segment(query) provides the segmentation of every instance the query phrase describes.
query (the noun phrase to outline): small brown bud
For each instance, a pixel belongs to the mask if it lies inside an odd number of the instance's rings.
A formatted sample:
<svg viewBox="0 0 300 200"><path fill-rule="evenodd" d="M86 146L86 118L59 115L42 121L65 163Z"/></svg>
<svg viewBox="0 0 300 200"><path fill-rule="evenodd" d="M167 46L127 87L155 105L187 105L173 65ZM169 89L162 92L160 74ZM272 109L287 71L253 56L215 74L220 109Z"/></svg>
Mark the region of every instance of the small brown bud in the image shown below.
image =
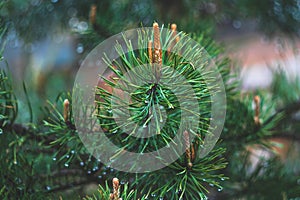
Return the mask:
<svg viewBox="0 0 300 200"><path fill-rule="evenodd" d="M177 25L173 23L172 25L171 23L171 30L175 32L177 28Z"/></svg>
<svg viewBox="0 0 300 200"><path fill-rule="evenodd" d="M168 54L169 56L173 48L177 42L175 36L176 38L176 33L177 25L175 24L171 24L171 29L172 33L171 42L169 45L168 50ZM175 42L174 40L175 38Z"/></svg>
<svg viewBox="0 0 300 200"><path fill-rule="evenodd" d="M153 63L152 50L152 42L150 39L148 42L148 54L150 62L150 64Z"/></svg>
<svg viewBox="0 0 300 200"><path fill-rule="evenodd" d="M64 121L67 122L69 121L69 109L70 111L69 107L70 103L68 99L65 99L63 103L63 109L64 107L63 113Z"/></svg>
<svg viewBox="0 0 300 200"><path fill-rule="evenodd" d="M112 193L110 193L110 200L114 200L114 194Z"/></svg>
<svg viewBox="0 0 300 200"><path fill-rule="evenodd" d="M195 151L193 143L191 146L191 161L194 161L195 157Z"/></svg>
<svg viewBox="0 0 300 200"><path fill-rule="evenodd" d="M183 133L185 142L185 149L187 162L187 166L190 168L192 167L191 158L190 142L189 132L185 130Z"/></svg>
<svg viewBox="0 0 300 200"><path fill-rule="evenodd" d="M119 179L117 178L113 178L113 182L112 180L113 184L113 200L119 200Z"/></svg>
<svg viewBox="0 0 300 200"><path fill-rule="evenodd" d="M160 40L160 35L158 23L155 22L153 25L154 39L154 63L161 64L162 64L162 60L161 56L162 56Z"/></svg>
<svg viewBox="0 0 300 200"><path fill-rule="evenodd" d="M89 18L90 24L93 24L91 25L95 24L96 20L96 18L97 6L96 5L92 5L90 10L90 14Z"/></svg>
<svg viewBox="0 0 300 200"><path fill-rule="evenodd" d="M260 125L260 121L259 117L260 113L260 103L261 101L259 96L257 95L255 95L253 99L254 100L255 108L255 112L254 121L256 125Z"/></svg>

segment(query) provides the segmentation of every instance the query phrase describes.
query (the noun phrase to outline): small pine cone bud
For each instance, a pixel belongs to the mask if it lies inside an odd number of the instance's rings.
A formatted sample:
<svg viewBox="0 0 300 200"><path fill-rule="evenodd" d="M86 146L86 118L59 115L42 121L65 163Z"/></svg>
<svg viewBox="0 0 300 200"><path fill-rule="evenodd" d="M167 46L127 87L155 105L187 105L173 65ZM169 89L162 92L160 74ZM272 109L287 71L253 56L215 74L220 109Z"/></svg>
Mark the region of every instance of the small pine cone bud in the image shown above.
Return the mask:
<svg viewBox="0 0 300 200"><path fill-rule="evenodd" d="M113 187L115 188L119 188L119 182L118 178L113 178Z"/></svg>
<svg viewBox="0 0 300 200"><path fill-rule="evenodd" d="M154 40L154 63L161 64L162 64L162 56L160 40L160 35L158 23L154 22L156 23L153 23Z"/></svg>
<svg viewBox="0 0 300 200"><path fill-rule="evenodd" d="M177 25L175 24L171 24L171 29L172 33L171 42L168 48L168 54L169 56L171 52L176 43L176 38L174 37L176 37L176 33ZM175 41L173 40L174 38L175 40Z"/></svg>
<svg viewBox="0 0 300 200"><path fill-rule="evenodd" d="M190 168L192 167L191 158L190 142L189 139L190 141L189 133L188 131L184 131L183 133L184 135L185 145L185 149L187 162L187 166Z"/></svg>
<svg viewBox="0 0 300 200"><path fill-rule="evenodd" d="M260 103L261 101L259 96L257 95L255 95L253 99L254 100L255 108L255 112L254 121L256 125L260 125L260 121L259 117L260 113Z"/></svg>
<svg viewBox="0 0 300 200"><path fill-rule="evenodd" d="M119 200L119 179L117 178L113 178L113 182L112 180L113 184L113 197L114 199L112 200Z"/></svg>
<svg viewBox="0 0 300 200"><path fill-rule="evenodd" d="M195 151L193 143L191 146L191 161L194 161L195 157Z"/></svg>
<svg viewBox="0 0 300 200"><path fill-rule="evenodd" d="M152 42L150 39L148 42L148 53L150 64L153 63L152 49Z"/></svg>
<svg viewBox="0 0 300 200"><path fill-rule="evenodd" d="M90 10L90 14L89 18L90 24L93 24L91 25L95 24L96 20L96 16L97 6L96 5L92 5Z"/></svg>
<svg viewBox="0 0 300 200"><path fill-rule="evenodd" d="M110 200L114 200L114 194L112 193L110 193L110 197L109 195Z"/></svg>
<svg viewBox="0 0 300 200"><path fill-rule="evenodd" d="M172 25L171 23L171 30L175 32L177 28L177 25L173 23Z"/></svg>
<svg viewBox="0 0 300 200"><path fill-rule="evenodd" d="M70 111L69 107L70 103L68 99L65 99L63 103L63 110L64 108L63 113L64 121L67 122L69 121L69 109Z"/></svg>

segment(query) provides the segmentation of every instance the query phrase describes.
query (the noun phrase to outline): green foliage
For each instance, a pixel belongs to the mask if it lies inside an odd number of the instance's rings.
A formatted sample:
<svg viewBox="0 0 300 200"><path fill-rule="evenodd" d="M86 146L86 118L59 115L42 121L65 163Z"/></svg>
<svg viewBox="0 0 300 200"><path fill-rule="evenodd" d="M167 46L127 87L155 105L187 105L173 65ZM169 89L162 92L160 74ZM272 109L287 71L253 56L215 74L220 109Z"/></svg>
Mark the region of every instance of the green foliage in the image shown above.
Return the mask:
<svg viewBox="0 0 300 200"><path fill-rule="evenodd" d="M94 194L92 197L88 196L83 199L85 200L111 200L110 196L111 192L111 190L106 180L105 185L105 187L99 185L98 193ZM123 200L132 200L134 199L145 200L148 198L144 196L139 198L137 193L136 190L130 190L128 186L128 183L124 183L126 184L121 184L120 191L121 191L119 197Z"/></svg>

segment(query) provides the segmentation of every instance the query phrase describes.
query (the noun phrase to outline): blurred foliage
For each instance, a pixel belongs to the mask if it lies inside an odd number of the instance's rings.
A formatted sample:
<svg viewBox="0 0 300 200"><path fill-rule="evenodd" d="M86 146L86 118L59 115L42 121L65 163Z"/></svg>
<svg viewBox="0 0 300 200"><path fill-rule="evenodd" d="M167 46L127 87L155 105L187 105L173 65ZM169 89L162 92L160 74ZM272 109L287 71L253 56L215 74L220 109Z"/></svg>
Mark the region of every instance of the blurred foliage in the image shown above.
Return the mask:
<svg viewBox="0 0 300 200"><path fill-rule="evenodd" d="M96 5L97 19L96 18L97 30L94 34L95 40L91 40L93 37L89 37L90 41L89 46L94 41L98 42L106 38L123 30L136 27L141 25L150 27L154 20L162 24L166 24L170 22L176 22L181 29L190 32L204 32L208 34L213 34L218 26L229 25L239 30L243 26L249 26L249 22L256 24L259 29L270 35L281 32L296 36L299 34L300 16L300 2L297 0L268 0L264 1L256 0L242 0L238 1L234 0L212 0L208 1L202 0L181 0L177 1L165 0L157 0L153 1L147 0L120 0L116 1L104 0L99 1L91 0L84 1L68 0L65 1L59 0L44 1L40 0L5 0L1 2L0 13L0 23L9 25L10 33L21 37L26 41L30 41L37 40L50 35L54 36L66 30L71 30L80 33L92 27L89 20L92 5Z"/></svg>

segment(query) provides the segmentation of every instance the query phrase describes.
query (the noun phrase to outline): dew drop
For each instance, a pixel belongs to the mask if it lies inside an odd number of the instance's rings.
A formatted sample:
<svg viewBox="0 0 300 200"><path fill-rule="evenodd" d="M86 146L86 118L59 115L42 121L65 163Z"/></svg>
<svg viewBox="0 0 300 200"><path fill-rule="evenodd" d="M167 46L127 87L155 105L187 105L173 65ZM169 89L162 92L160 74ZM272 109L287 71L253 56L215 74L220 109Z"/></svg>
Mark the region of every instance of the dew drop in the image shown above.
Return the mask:
<svg viewBox="0 0 300 200"><path fill-rule="evenodd" d="M104 170L104 172L102 172L102 175L106 175L107 174Z"/></svg>
<svg viewBox="0 0 300 200"><path fill-rule="evenodd" d="M163 200L163 197L159 197L159 200Z"/></svg>
<svg viewBox="0 0 300 200"><path fill-rule="evenodd" d="M226 179L224 178L219 179L222 181L223 181Z"/></svg>
<svg viewBox="0 0 300 200"><path fill-rule="evenodd" d="M121 180L120 184L123 185L125 184L125 181L123 180Z"/></svg>
<svg viewBox="0 0 300 200"><path fill-rule="evenodd" d="M55 161L57 160L56 157L53 157L52 160Z"/></svg>
<svg viewBox="0 0 300 200"><path fill-rule="evenodd" d="M115 129L112 133L114 134L118 132L117 128L116 131Z"/></svg>
<svg viewBox="0 0 300 200"><path fill-rule="evenodd" d="M76 152L73 150L71 150L71 154L74 154Z"/></svg>
<svg viewBox="0 0 300 200"><path fill-rule="evenodd" d="M0 134L3 134L3 131L0 127Z"/></svg>
<svg viewBox="0 0 300 200"><path fill-rule="evenodd" d="M47 191L51 190L51 187L50 186L46 186L46 190L49 190Z"/></svg>
<svg viewBox="0 0 300 200"><path fill-rule="evenodd" d="M64 164L65 167L69 167L69 164L67 163Z"/></svg>
<svg viewBox="0 0 300 200"><path fill-rule="evenodd" d="M78 25L78 30L79 32L83 32L87 30L88 28L88 23L84 21L81 21Z"/></svg>
<svg viewBox="0 0 300 200"><path fill-rule="evenodd" d="M89 170L86 172L89 174L91 174L91 171Z"/></svg>
<svg viewBox="0 0 300 200"><path fill-rule="evenodd" d="M223 189L224 188L218 188L218 192L221 192Z"/></svg>
<svg viewBox="0 0 300 200"><path fill-rule="evenodd" d="M102 179L102 176L100 175L97 177L100 179Z"/></svg>
<svg viewBox="0 0 300 200"><path fill-rule="evenodd" d="M206 179L201 179L204 181L206 181Z"/></svg>
<svg viewBox="0 0 300 200"><path fill-rule="evenodd" d="M96 167L93 168L92 171L97 171L99 169L97 165Z"/></svg>
<svg viewBox="0 0 300 200"><path fill-rule="evenodd" d="M71 7L72 8L69 8L67 12L70 17L75 17L77 14L77 10L75 8Z"/></svg>
<svg viewBox="0 0 300 200"><path fill-rule="evenodd" d="M57 3L59 1L57 0L51 0L52 3Z"/></svg>
<svg viewBox="0 0 300 200"><path fill-rule="evenodd" d="M71 156L67 155L64 157L68 158Z"/></svg>
<svg viewBox="0 0 300 200"><path fill-rule="evenodd" d="M214 187L214 184L210 183L209 185L212 187Z"/></svg>
<svg viewBox="0 0 300 200"><path fill-rule="evenodd" d="M151 195L152 197L156 197L156 194L152 193Z"/></svg>
<svg viewBox="0 0 300 200"><path fill-rule="evenodd" d="M47 10L50 12L52 12L54 10L54 6L51 4L50 4L46 6Z"/></svg>
<svg viewBox="0 0 300 200"><path fill-rule="evenodd" d="M84 166L84 162L82 160L80 163L80 166Z"/></svg>
<svg viewBox="0 0 300 200"><path fill-rule="evenodd" d="M241 21L238 20L234 20L232 25L234 25L232 26L236 29L240 29L242 25Z"/></svg>
<svg viewBox="0 0 300 200"><path fill-rule="evenodd" d="M77 45L76 52L79 54L83 53L84 49L83 44L80 43Z"/></svg>
<svg viewBox="0 0 300 200"><path fill-rule="evenodd" d="M143 128L147 128L147 125L143 125Z"/></svg>
<svg viewBox="0 0 300 200"><path fill-rule="evenodd" d="M17 161L16 160L12 163L16 165L17 165Z"/></svg>
<svg viewBox="0 0 300 200"><path fill-rule="evenodd" d="M74 29L76 28L79 22L78 18L74 17L72 17L69 21L69 26Z"/></svg>
<svg viewBox="0 0 300 200"><path fill-rule="evenodd" d="M147 100L143 101L147 104L150 102Z"/></svg>

